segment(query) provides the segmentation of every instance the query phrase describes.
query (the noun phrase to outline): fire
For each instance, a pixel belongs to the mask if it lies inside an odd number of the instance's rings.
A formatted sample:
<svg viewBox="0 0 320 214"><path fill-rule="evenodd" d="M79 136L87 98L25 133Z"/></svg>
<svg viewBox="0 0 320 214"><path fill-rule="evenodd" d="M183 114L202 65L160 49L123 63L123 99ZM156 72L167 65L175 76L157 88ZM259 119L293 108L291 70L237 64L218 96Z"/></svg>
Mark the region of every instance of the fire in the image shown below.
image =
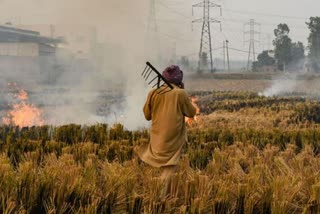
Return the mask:
<svg viewBox="0 0 320 214"><path fill-rule="evenodd" d="M198 106L196 102L198 101L198 98L196 97L192 97L191 100L192 105L196 108L196 115L192 118L185 117L185 121L187 125L187 126L191 127L194 122L197 122L197 116L200 112L200 108Z"/></svg>
<svg viewBox="0 0 320 214"><path fill-rule="evenodd" d="M27 100L28 99L28 95L26 91L22 89L21 89L17 95L15 97L21 100Z"/></svg>
<svg viewBox="0 0 320 214"><path fill-rule="evenodd" d="M13 96L16 100L16 102L10 106L13 108L11 110L7 112L6 117L2 119L3 123L6 125L13 125L23 127L38 125L40 126L44 124L44 120L42 118L42 111L35 106L27 102L28 100L28 94L25 90L21 89L19 89L15 83L11 83L13 84L8 84L8 86L14 86L14 88L19 90L18 91L18 93L13 95Z"/></svg>

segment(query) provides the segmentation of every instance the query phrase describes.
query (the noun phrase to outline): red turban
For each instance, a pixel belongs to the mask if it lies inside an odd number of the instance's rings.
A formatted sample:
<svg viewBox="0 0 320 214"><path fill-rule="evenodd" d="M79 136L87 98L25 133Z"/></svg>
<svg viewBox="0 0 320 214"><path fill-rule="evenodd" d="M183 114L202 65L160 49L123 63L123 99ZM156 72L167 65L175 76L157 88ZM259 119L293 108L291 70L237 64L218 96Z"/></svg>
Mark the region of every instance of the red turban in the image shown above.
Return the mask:
<svg viewBox="0 0 320 214"><path fill-rule="evenodd" d="M182 83L183 77L183 71L178 67L180 66L172 65L171 65L164 70L162 74L165 79L170 83L177 84L175 85L180 85Z"/></svg>

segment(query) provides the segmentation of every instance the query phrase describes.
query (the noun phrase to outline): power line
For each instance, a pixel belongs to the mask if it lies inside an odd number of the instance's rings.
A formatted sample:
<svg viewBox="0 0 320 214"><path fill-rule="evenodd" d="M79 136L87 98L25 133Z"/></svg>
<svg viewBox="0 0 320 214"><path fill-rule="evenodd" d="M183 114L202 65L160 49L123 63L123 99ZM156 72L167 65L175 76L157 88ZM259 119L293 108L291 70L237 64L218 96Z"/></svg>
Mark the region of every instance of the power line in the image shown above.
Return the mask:
<svg viewBox="0 0 320 214"><path fill-rule="evenodd" d="M308 20L308 18L306 17L288 16L287 16L276 14L261 13L249 11L243 11L239 10L227 9L224 8L225 11L228 11L232 13L248 15L249 14L267 17L277 17L290 19L303 20ZM188 16L178 11L171 8L162 2L158 2L156 3L167 9L171 12L181 16L185 18L192 18L192 16ZM224 21L225 21L241 23L244 22L238 19L224 19ZM264 23L260 21L260 23L264 24L265 25L276 25L279 23ZM290 25L299 28L307 28L306 26L296 25ZM182 21L181 22L182 24Z"/></svg>
<svg viewBox="0 0 320 214"><path fill-rule="evenodd" d="M165 4L163 2L157 1L157 5L158 4L163 7L167 9L171 12L176 14L185 18L192 18L192 16L186 16L185 14L181 13L180 12L173 9L169 7Z"/></svg>
<svg viewBox="0 0 320 214"><path fill-rule="evenodd" d="M190 40L192 39L187 39L180 37L175 36L167 33L164 33L160 31L157 28L157 32L155 29L149 29L149 31L151 31L163 37L164 37L177 41L193 42L197 41L196 39Z"/></svg>
<svg viewBox="0 0 320 214"><path fill-rule="evenodd" d="M166 23L173 24L183 24L181 23L186 24L186 22L181 20L166 19L157 19L157 22L162 22L168 24Z"/></svg>
<svg viewBox="0 0 320 214"><path fill-rule="evenodd" d="M288 16L287 16L276 14L261 13L249 11L234 10L230 9L226 9L224 8L225 11L228 11L233 13L242 14L247 14L245 15L249 14L261 16L270 17L277 17L291 19L304 20L308 20L308 18L304 17Z"/></svg>
<svg viewBox="0 0 320 214"><path fill-rule="evenodd" d="M248 54L249 52L244 50L236 49L238 48L233 48L229 47L230 50L232 50L244 53Z"/></svg>
<svg viewBox="0 0 320 214"><path fill-rule="evenodd" d="M180 54L187 57L190 56L194 56L199 54L199 52L191 52L193 53L184 54ZM222 49L224 47L219 47L212 49L212 51L214 51Z"/></svg>
<svg viewBox="0 0 320 214"><path fill-rule="evenodd" d="M227 29L227 31L220 34L215 30L209 29L211 32L210 38L213 42L211 45L212 47L214 42L220 43L222 38L224 37L223 41L224 40L233 40L233 43L238 40L241 44L242 39L237 32L243 31L240 29L235 29L230 22L237 23L244 23L244 16L234 14L253 15L265 17L279 17L284 19L301 20L306 20L309 18L303 17L293 16L289 16L276 14L262 13L249 11L226 9L229 15L228 18L223 18L224 24L229 23L231 28ZM169 12L175 14L184 19L189 19L192 17L185 14L184 11L178 11L177 7L172 8L172 5L162 1L150 0L154 2L156 5L166 9ZM162 37L175 41L179 41L184 43L197 41L187 38L187 39L180 35L180 37L171 33L160 32L157 24L155 28L151 30ZM176 17L177 18L165 19L155 19L155 22L166 24L176 24L181 26L181 24L186 22L180 18ZM255 55L256 50L246 51L239 49L229 47L230 50L237 51L243 53L251 54ZM265 22L259 22L264 25L268 26L276 26L280 23L270 23L269 20L262 18ZM216 5L208 0L200 0L204 1L196 5L201 8L201 4L204 9L204 2L207 2L210 4L213 4L208 7L209 8ZM298 24L289 24L294 28L307 29L307 26L303 26ZM203 22L203 18L193 21L193 23L199 22ZM212 37L212 32L218 33L218 36ZM203 38L201 34L201 40L204 39L209 40L207 38ZM216 20L215 18L211 18L211 21ZM203 44L203 47L210 45ZM194 53L187 55L196 55ZM238 46L238 42L236 42L236 46ZM215 50L211 48L211 52ZM180 3L178 4L182 4L184 0ZM199 60L200 58L200 51L199 53ZM268 43L268 48L270 45ZM203 24L202 28L203 31ZM217 22L220 23L220 21ZM200 47L201 50L201 44Z"/></svg>
<svg viewBox="0 0 320 214"><path fill-rule="evenodd" d="M293 16L288 16L280 14L268 13L264 13L251 11L245 10L237 10L224 8L224 11L230 12L231 13L247 15L250 14L250 15L254 15L268 17L276 17L289 19L304 20L309 20L309 17ZM186 18L193 18L190 16L188 16L182 13L171 8L167 5L164 3L159 1L159 2L156 3L166 8L172 12L180 15ZM175 4L181 4L185 1L184 0L182 1Z"/></svg>
<svg viewBox="0 0 320 214"><path fill-rule="evenodd" d="M224 17L223 21L230 22L239 23L243 23L244 21L244 19L240 20L242 19L225 19ZM261 24L266 25L273 26L277 26L279 23L262 22L261 22L260 22ZM307 26L295 25L289 25L292 26L295 28L307 29L308 28Z"/></svg>

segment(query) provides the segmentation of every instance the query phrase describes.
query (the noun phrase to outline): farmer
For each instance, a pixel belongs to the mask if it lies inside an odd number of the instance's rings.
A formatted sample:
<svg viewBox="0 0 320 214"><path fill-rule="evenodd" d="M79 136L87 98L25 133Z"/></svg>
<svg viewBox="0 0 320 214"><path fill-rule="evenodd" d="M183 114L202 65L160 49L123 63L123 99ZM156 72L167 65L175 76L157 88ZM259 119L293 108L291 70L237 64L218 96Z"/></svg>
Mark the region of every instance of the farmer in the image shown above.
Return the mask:
<svg viewBox="0 0 320 214"><path fill-rule="evenodd" d="M178 163L181 155L182 149L187 140L186 132L185 117L193 118L196 114L196 110L189 99L187 94L184 89L183 78L183 73L178 66L172 65L164 70L162 74L165 79L175 88L167 93L157 93L158 90L154 89L149 92L143 111L146 119L152 121L150 133L150 141L148 145L140 147L138 150L138 154L141 160L154 167L161 168L162 172L160 179L166 180L166 188L167 194L169 190L169 181L171 176L176 172Z"/></svg>

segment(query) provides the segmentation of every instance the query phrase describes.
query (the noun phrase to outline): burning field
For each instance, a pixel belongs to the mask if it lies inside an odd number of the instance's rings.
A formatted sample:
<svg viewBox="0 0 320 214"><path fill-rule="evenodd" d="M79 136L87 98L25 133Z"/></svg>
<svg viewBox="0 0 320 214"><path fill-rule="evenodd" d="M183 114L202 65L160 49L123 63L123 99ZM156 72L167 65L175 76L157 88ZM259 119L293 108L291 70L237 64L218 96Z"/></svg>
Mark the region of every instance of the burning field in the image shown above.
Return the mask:
<svg viewBox="0 0 320 214"><path fill-rule="evenodd" d="M197 1L69 0L1 0L0 49L0 214L116 214L120 213L173 214L272 214L320 213L320 32L319 1L304 1L303 8L288 1L259 1L258 5L250 1L219 1L209 0ZM180 127L184 134L186 123L186 136L179 136L179 143L186 139L185 145L170 143L182 152L181 159L177 151L172 159L180 158L177 172L171 166L164 169L151 167L139 159L136 152L152 139L161 140L164 136L150 136L150 121L144 120L143 107L151 87L161 88L163 83L177 83L185 88L196 111L195 118L172 117L167 121L152 120L152 124L165 124L168 131L166 137L176 140L174 127ZM148 152L156 157L165 152L149 147ZM158 94L169 92L172 88L164 87ZM179 91L177 105L185 96ZM173 151L166 143L158 147ZM163 175L174 173L165 183ZM158 101L150 94L150 101ZM164 98L165 105L171 101Z"/></svg>
<svg viewBox="0 0 320 214"><path fill-rule="evenodd" d="M78 124L113 123L121 122L128 128L132 130L145 127L148 125L144 120L141 110L147 92L143 82L138 82L135 90L125 89L124 85L112 86L111 85L102 90L100 86L91 88L82 86L80 87L70 86L75 83L72 81L68 84L60 84L52 86L46 86L39 84L25 86L12 82L1 85L0 118L0 123L4 125L10 125L23 127L28 126L55 125L63 125L73 123ZM318 83L320 77L315 74L311 75L302 75L289 78L284 75L268 74L248 74L244 75L236 74L217 74L204 76L201 78L186 74L186 86L189 91L247 91L257 93L262 96L282 96L295 94L297 96L318 98L320 89ZM193 120L186 119L188 123L192 126L196 124ZM199 97L192 97L196 102Z"/></svg>
<svg viewBox="0 0 320 214"><path fill-rule="evenodd" d="M128 130L121 124L110 125L102 124L82 126L78 125L48 126L42 111L33 106L27 92L14 85L12 104L8 108L4 122L11 125L0 127L0 202L0 213L303 213L318 213L320 207L318 194L319 190L320 118L319 119L320 105L319 100L302 96L265 97L253 92L239 92L195 91L190 92L200 112L194 122L187 119L189 141L185 147L178 173L173 176L170 195L166 198L160 198L163 185L158 178L160 171L140 163L134 153L134 147L147 143L149 137L147 129ZM22 111L33 115L29 120L19 116ZM17 128L18 123L33 127Z"/></svg>
<svg viewBox="0 0 320 214"><path fill-rule="evenodd" d="M22 88L19 84L13 82L5 85L6 86L1 85L2 89L0 95L0 125L26 127L49 125L61 125L73 123L85 125L100 123L113 123L118 120L114 119L120 117L121 111L118 109L123 109L125 99L122 93L115 90L96 91L88 90L81 90L64 87L45 87L41 86L29 87L26 89Z"/></svg>
<svg viewBox="0 0 320 214"><path fill-rule="evenodd" d="M15 83L8 83L8 87L11 91L12 103L8 104L9 105L9 109L6 114L6 115L2 120L3 124L9 126L18 126L22 127L39 126L44 125L45 122L43 118L42 111L37 107L28 102L29 97L27 92L24 90L19 88L17 84Z"/></svg>
<svg viewBox="0 0 320 214"><path fill-rule="evenodd" d="M188 139L178 171L172 178L171 191L167 198L160 197L164 184L159 180L160 170L149 167L140 162L134 152L136 147L148 143L149 135L148 130L141 119L137 116L142 107L137 105L138 101L144 101L146 92L137 89L135 94L125 93L122 87L106 90L85 90L69 87L25 87L13 82L6 85L2 91L0 138L0 213L303 213L320 213L318 194L319 190L320 118L320 108L319 97L315 87L318 78L298 77L291 79L271 78L264 76L242 79L230 74L217 77L193 79L191 75L186 77L186 83L192 103L197 109L196 118L184 118L188 128ZM126 128L129 120L133 125L130 129Z"/></svg>

